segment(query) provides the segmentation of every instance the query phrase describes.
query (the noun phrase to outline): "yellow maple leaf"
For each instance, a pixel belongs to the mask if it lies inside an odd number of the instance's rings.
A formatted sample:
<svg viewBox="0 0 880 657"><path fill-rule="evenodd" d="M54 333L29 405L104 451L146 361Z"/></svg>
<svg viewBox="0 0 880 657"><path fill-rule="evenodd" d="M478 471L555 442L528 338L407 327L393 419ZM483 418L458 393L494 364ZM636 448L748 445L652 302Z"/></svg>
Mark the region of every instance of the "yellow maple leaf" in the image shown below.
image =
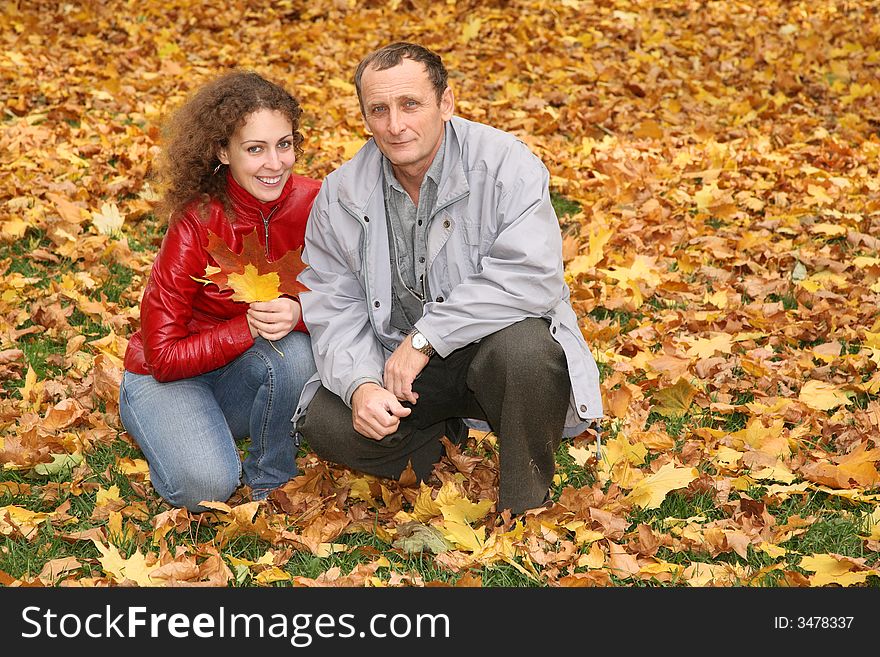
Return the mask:
<svg viewBox="0 0 880 657"><path fill-rule="evenodd" d="M842 405L848 405L851 401L847 394L832 384L826 382L815 380L810 380L803 385L799 394L798 399L811 408L815 410L827 411Z"/></svg>
<svg viewBox="0 0 880 657"><path fill-rule="evenodd" d="M716 204L720 199L723 193L714 181L702 186L701 189L694 193L693 198L698 208L705 210Z"/></svg>
<svg viewBox="0 0 880 657"><path fill-rule="evenodd" d="M436 502L445 520L463 523L469 523L484 518L493 504L492 500L485 499L475 503L464 497L454 483L448 481L443 485L436 498Z"/></svg>
<svg viewBox="0 0 880 657"><path fill-rule="evenodd" d="M160 566L157 562L148 566L146 557L138 548L130 558L124 558L113 544L104 545L93 539L94 544L103 556L98 558L103 570L117 582L121 583L126 580L130 580L143 587L161 586L161 582L155 582L149 574Z"/></svg>
<svg viewBox="0 0 880 657"><path fill-rule="evenodd" d="M464 25L461 31L461 41L466 43L475 38L479 33L483 21L479 18L474 18L464 24Z"/></svg>
<svg viewBox="0 0 880 657"><path fill-rule="evenodd" d="M275 566L269 566L271 567L261 570L255 578L255 582L265 585L280 581L292 581L292 576L288 573Z"/></svg>
<svg viewBox="0 0 880 657"><path fill-rule="evenodd" d="M354 85L350 82L337 77L331 77L327 82L328 85L337 89L338 89L347 94L355 94L355 89Z"/></svg>
<svg viewBox="0 0 880 657"><path fill-rule="evenodd" d="M143 479L145 482L150 480L149 466L146 460L137 458L123 457L125 458L117 458L115 466L120 473L135 479Z"/></svg>
<svg viewBox="0 0 880 657"><path fill-rule="evenodd" d="M28 410L36 412L39 410L45 384L45 381L38 381L35 370L29 364L25 379L24 386L18 391L22 399L21 410Z"/></svg>
<svg viewBox="0 0 880 657"><path fill-rule="evenodd" d="M268 550L255 561L249 560L244 558L236 557L232 555L227 555L227 559L230 564L234 566L243 565L248 567L257 566L267 566L274 565L276 554L271 549Z"/></svg>
<svg viewBox="0 0 880 657"><path fill-rule="evenodd" d="M760 417L752 417L748 422L746 427L738 431L729 434L732 439L731 447L739 449L746 445L754 449L776 456L787 456L790 452L788 442L784 434L784 422L781 418L773 420L770 426L765 426Z"/></svg>
<svg viewBox="0 0 880 657"><path fill-rule="evenodd" d="M643 300L640 288L639 282L644 282L650 287L655 287L662 281L655 268L656 258L638 254L630 267L617 266L612 269L605 269L599 270L610 278L617 280L621 286L631 289L636 307L641 306Z"/></svg>
<svg viewBox="0 0 880 657"><path fill-rule="evenodd" d="M461 549L476 552L483 549L485 542L485 527L481 526L475 529L466 523L453 520L445 520L441 526L445 538L453 543Z"/></svg>
<svg viewBox="0 0 880 657"><path fill-rule="evenodd" d="M651 509L658 508L669 492L685 487L699 476L696 468L692 467L676 468L673 463L667 463L655 473L645 478L636 484L626 499L645 509Z"/></svg>
<svg viewBox="0 0 880 657"><path fill-rule="evenodd" d="M279 293L280 278L276 272L269 272L261 275L255 266L247 263L243 273L229 273L227 279L227 284L234 292L231 298L234 300L247 302L270 301L278 297Z"/></svg>
<svg viewBox="0 0 880 657"><path fill-rule="evenodd" d="M823 222L821 223L817 223L810 226L810 233L825 235L829 237L834 237L845 236L847 232L847 227L837 224Z"/></svg>
<svg viewBox="0 0 880 657"><path fill-rule="evenodd" d="M669 387L658 390L652 397L656 404L651 409L665 417L680 416L685 414L691 405L698 390L682 377L677 380L674 386Z"/></svg>
<svg viewBox="0 0 880 657"><path fill-rule="evenodd" d="M120 491L117 485L114 484L108 489L99 488L96 494L95 506L99 506L121 501Z"/></svg>
<svg viewBox="0 0 880 657"><path fill-rule="evenodd" d="M755 548L765 553L773 559L777 559L785 556L789 551L781 546L765 541L755 545Z"/></svg>
<svg viewBox="0 0 880 657"><path fill-rule="evenodd" d="M704 293L703 303L714 305L716 308L723 309L727 307L729 303L727 292L723 290L718 290L710 295L708 292Z"/></svg>
<svg viewBox="0 0 880 657"><path fill-rule="evenodd" d="M10 535L17 530L23 536L29 539L34 536L38 526L44 522L50 517L48 513L34 512L22 507L11 505L9 506L0 507L0 535Z"/></svg>
<svg viewBox="0 0 880 657"><path fill-rule="evenodd" d="M731 448L726 446L721 446L711 459L712 462L726 470L733 472L737 470L739 462L743 456L743 452Z"/></svg>
<svg viewBox="0 0 880 657"><path fill-rule="evenodd" d="M710 338L697 338L691 342L691 346L686 352L688 356L699 358L708 358L715 355L716 351L726 355L730 353L734 337L727 333L717 333Z"/></svg>
<svg viewBox="0 0 880 657"><path fill-rule="evenodd" d="M756 480L761 481L774 481L781 482L785 484L790 484L797 478L781 461L777 461L775 464L752 472L751 477Z"/></svg>
<svg viewBox="0 0 880 657"><path fill-rule="evenodd" d="M7 242L12 241L23 237L27 230L30 224L21 219L16 217L17 218L9 218L0 222L0 240Z"/></svg>
<svg viewBox="0 0 880 657"><path fill-rule="evenodd" d="M576 565L579 567L585 567L591 569L596 569L604 567L606 558L605 552L602 549L598 541L592 543L588 552L579 557Z"/></svg>
<svg viewBox="0 0 880 657"><path fill-rule="evenodd" d="M867 449L866 443L862 442L850 452L834 460L838 461L838 466L840 473L839 479L852 480L866 488L880 484L880 476L874 464L880 459L880 449Z"/></svg>
<svg viewBox="0 0 880 657"><path fill-rule="evenodd" d="M647 455L647 447L642 442L631 443L625 434L622 432L613 438L605 442L602 451L602 461L609 466L611 466L619 462L627 462L637 465L643 464Z"/></svg>
<svg viewBox="0 0 880 657"><path fill-rule="evenodd" d="M568 452L578 466L584 467L587 461L592 455L592 453L590 449L586 447L576 447L572 445L568 447Z"/></svg>
<svg viewBox="0 0 880 657"><path fill-rule="evenodd" d="M604 259L604 248L614 233L613 229L605 226L595 226L591 224L589 231L588 250L587 254L579 255L572 259L567 268L568 272L571 276L575 277L588 271Z"/></svg>
<svg viewBox="0 0 880 657"><path fill-rule="evenodd" d="M378 508L378 504L374 498L370 489L370 482L376 479L368 475L366 476L357 476L350 480L350 496L355 499L359 499L364 501L374 508Z"/></svg>
<svg viewBox="0 0 880 657"><path fill-rule="evenodd" d="M815 204L829 204L833 203L833 199L828 195L824 187L819 185L809 184L808 187L808 193Z"/></svg>
<svg viewBox="0 0 880 657"><path fill-rule="evenodd" d="M119 232L124 222L124 219L115 203L105 203L102 204L100 212L96 211L92 211L92 223L97 229L100 234L111 235Z"/></svg>
<svg viewBox="0 0 880 657"><path fill-rule="evenodd" d="M831 554L825 553L811 555L803 557L800 564L802 568L815 574L809 578L811 586L825 586L829 584L836 584L844 587L864 583L869 575L876 575L878 570L856 570L857 564L849 559Z"/></svg>
<svg viewBox="0 0 880 657"><path fill-rule="evenodd" d="M419 494L415 501L412 515L421 522L425 522L428 520L441 514L441 509L432 497L432 489L423 482L420 485Z"/></svg>

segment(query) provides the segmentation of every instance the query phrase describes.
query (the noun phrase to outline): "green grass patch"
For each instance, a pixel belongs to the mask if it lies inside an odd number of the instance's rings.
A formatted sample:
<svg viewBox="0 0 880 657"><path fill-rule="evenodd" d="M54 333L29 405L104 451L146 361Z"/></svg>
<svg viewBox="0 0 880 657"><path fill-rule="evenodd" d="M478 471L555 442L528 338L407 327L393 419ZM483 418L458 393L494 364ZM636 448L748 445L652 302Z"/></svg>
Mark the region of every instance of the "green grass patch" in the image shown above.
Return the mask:
<svg viewBox="0 0 880 657"><path fill-rule="evenodd" d="M558 217L562 220L563 217L575 215L581 211L581 207L580 204L558 193L551 191L551 203Z"/></svg>

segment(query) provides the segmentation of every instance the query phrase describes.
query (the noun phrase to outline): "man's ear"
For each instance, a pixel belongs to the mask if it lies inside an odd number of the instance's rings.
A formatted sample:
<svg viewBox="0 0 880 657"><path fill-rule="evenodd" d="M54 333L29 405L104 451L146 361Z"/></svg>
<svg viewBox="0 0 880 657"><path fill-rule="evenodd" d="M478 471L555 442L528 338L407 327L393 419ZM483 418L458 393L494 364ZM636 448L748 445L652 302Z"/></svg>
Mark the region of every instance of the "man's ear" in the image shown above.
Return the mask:
<svg viewBox="0 0 880 657"><path fill-rule="evenodd" d="M440 105L441 116L444 121L447 121L452 118L454 111L455 104L453 91L448 85L441 96Z"/></svg>

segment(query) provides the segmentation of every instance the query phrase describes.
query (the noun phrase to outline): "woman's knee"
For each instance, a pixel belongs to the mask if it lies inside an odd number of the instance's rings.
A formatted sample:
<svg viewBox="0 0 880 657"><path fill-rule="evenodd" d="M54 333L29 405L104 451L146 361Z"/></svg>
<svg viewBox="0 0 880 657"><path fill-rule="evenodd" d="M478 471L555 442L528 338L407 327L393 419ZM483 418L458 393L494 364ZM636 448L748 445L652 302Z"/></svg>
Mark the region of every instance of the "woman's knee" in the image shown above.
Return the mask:
<svg viewBox="0 0 880 657"><path fill-rule="evenodd" d="M310 340L306 334L299 332L292 332L278 341L272 342L261 340L256 343L257 350L255 362L248 370L256 380L266 382L274 382L283 387L296 387L301 388L304 384L316 371Z"/></svg>
<svg viewBox="0 0 880 657"><path fill-rule="evenodd" d="M161 496L172 506L185 508L191 511L199 512L206 509L200 503L207 501L226 502L240 484L240 467L216 466L212 468L204 463L200 465L175 474L176 482L166 482L167 491Z"/></svg>

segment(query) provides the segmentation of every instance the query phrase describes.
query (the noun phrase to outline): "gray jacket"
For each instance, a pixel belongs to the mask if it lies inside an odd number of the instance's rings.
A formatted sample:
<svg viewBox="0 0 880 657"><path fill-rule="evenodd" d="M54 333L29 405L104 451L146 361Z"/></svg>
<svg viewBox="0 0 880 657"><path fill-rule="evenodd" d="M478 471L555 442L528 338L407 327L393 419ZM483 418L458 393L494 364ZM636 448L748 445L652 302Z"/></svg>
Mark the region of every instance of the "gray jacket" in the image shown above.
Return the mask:
<svg viewBox="0 0 880 657"><path fill-rule="evenodd" d="M565 351L572 387L565 435L575 435L585 428L587 420L603 416L598 371L569 302L569 290L563 277L560 225L550 202L547 169L520 139L491 127L456 117L447 122L443 172L428 233L427 268L429 299L416 326L441 357L527 317L546 317L549 331ZM366 380L382 381L385 361L405 336L390 325L392 283L380 154L372 139L349 161L327 176L315 201L307 225L303 258L307 265L298 279L310 290L301 295L303 318L310 332L318 373L305 385L293 422L304 412L320 383L349 404L355 388Z"/></svg>

